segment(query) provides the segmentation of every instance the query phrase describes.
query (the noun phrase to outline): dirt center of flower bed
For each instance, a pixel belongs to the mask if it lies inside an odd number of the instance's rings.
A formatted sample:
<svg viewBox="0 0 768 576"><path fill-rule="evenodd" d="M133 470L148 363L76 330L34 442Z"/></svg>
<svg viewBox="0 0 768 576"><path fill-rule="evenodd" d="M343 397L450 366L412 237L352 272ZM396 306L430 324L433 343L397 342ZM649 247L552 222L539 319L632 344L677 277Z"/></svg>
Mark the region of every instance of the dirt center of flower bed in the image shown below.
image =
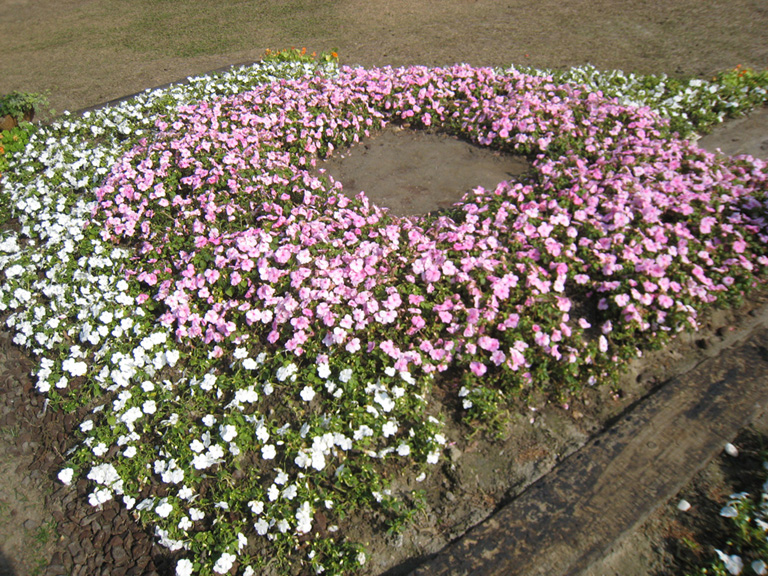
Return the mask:
<svg viewBox="0 0 768 576"><path fill-rule="evenodd" d="M388 208L395 216L419 215L446 209L461 199L465 193L479 186L492 191L500 182L515 179L527 171L530 165L525 157L503 153L472 144L450 135L389 125L379 133L362 140L355 146L317 164L318 170L324 169L335 179L342 183L344 193L352 198L362 190L370 200L379 206Z"/></svg>

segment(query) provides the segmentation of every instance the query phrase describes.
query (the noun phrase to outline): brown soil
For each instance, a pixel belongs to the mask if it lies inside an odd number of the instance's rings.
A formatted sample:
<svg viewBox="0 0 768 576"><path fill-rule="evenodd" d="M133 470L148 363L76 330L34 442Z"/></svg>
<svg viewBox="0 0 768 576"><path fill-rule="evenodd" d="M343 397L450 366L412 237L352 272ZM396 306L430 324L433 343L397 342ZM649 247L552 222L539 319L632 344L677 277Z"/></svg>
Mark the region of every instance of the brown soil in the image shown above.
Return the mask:
<svg viewBox="0 0 768 576"><path fill-rule="evenodd" d="M599 0L590 2L461 0L359 3L352 0L284 3L271 0L262 3L168 2L160 11L154 0L140 0L128 6L116 0L6 0L0 4L0 94L14 90L49 91L54 109L79 109L224 66L258 59L266 48L306 46L311 50L338 50L343 63L364 65L445 64L503 65L514 64L561 68L588 62L605 69L706 77L739 64L760 68L768 67L768 9L761 0L652 2ZM699 335L687 337L634 365L617 391L597 390L578 399L566 409L541 402L511 423L505 440L497 443L458 424L449 430L451 445L445 465L423 486L429 498L415 526L394 539L360 525L359 536L371 544L370 574L404 574L497 509L579 447L628 406L686 366L701 358L748 314L748 309L717 313ZM86 485L67 490L54 480L76 418L54 414L34 392L28 375L32 365L3 332L0 336L0 574L169 574L166 555L116 507L97 512L85 502ZM474 186L489 187L526 169L519 159L497 156L453 138L408 131L388 131L325 165L352 194L360 190L398 214L419 213L445 208ZM695 511L682 517L672 502L593 573L675 574L687 565L690 554L679 544L686 538L706 548L713 535L706 512L720 509L716 496L739 490L742 480L727 459L710 466L684 493ZM756 152L768 138L756 119L705 143L727 153ZM396 179L396 165L420 188L398 198L380 184ZM766 426L746 430L742 445L753 451L766 437ZM748 140L749 148L730 149L734 140ZM147 19L149 6L157 17Z"/></svg>

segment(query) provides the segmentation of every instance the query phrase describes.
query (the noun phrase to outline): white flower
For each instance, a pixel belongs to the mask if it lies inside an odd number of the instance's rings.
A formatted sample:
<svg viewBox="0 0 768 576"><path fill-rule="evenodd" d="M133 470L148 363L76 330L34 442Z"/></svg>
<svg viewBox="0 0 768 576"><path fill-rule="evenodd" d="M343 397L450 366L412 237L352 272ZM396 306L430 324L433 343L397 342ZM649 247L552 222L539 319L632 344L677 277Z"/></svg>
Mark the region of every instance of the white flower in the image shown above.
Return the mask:
<svg viewBox="0 0 768 576"><path fill-rule="evenodd" d="M227 424L229 425L220 425L219 429L222 439L226 442L231 442L237 435L237 430L235 426Z"/></svg>
<svg viewBox="0 0 768 576"><path fill-rule="evenodd" d="M427 460L426 458L427 463L431 464L435 464L437 463L439 459L440 451L438 450L434 450L427 455Z"/></svg>
<svg viewBox="0 0 768 576"><path fill-rule="evenodd" d="M192 562L190 560L183 558L178 561L176 565L175 576L192 576L194 567Z"/></svg>
<svg viewBox="0 0 768 576"><path fill-rule="evenodd" d="M717 549L715 550L720 559L724 564L726 569L731 575L736 576L740 575L743 568L743 562L739 555L728 555Z"/></svg>
<svg viewBox="0 0 768 576"><path fill-rule="evenodd" d="M153 400L148 400L150 401L145 401L142 405L142 411L146 414L153 414L157 411L156 402Z"/></svg>
<svg viewBox="0 0 768 576"><path fill-rule="evenodd" d="M202 419L203 424L209 427L211 427L215 424L216 420L214 416L209 414L209 415L204 416Z"/></svg>
<svg viewBox="0 0 768 576"><path fill-rule="evenodd" d="M134 422L142 417L143 413L141 409L137 407L131 407L124 413L120 416L120 420L125 423L129 430L132 430Z"/></svg>
<svg viewBox="0 0 768 576"><path fill-rule="evenodd" d="M264 509L264 503L261 501L249 501L248 505L254 515L258 515L262 513Z"/></svg>
<svg viewBox="0 0 768 576"><path fill-rule="evenodd" d="M233 355L234 359L244 359L248 357L248 353L246 349L242 347L239 347L234 350Z"/></svg>
<svg viewBox="0 0 768 576"><path fill-rule="evenodd" d="M296 497L297 493L297 488L295 484L292 484L286 488L283 492L282 497L290 501L294 499Z"/></svg>
<svg viewBox="0 0 768 576"><path fill-rule="evenodd" d="M204 391L208 391L212 390L217 380L217 376L213 374L208 373L203 376L203 380L199 384L201 389Z"/></svg>
<svg viewBox="0 0 768 576"><path fill-rule="evenodd" d="M235 554L225 553L216 561L213 568L214 572L221 574L225 574L229 572L233 565L236 558Z"/></svg>
<svg viewBox="0 0 768 576"><path fill-rule="evenodd" d="M289 478L288 474L284 471L282 469L278 469L278 474L274 480L275 484L282 485L286 484L288 482Z"/></svg>
<svg viewBox="0 0 768 576"><path fill-rule="evenodd" d="M171 367L174 367L179 360L180 354L178 350L169 350L165 352L165 356L167 364Z"/></svg>
<svg viewBox="0 0 768 576"><path fill-rule="evenodd" d="M394 421L391 420L386 422L386 423L382 425L382 433L385 437L389 437L393 435L397 432L398 426Z"/></svg>
<svg viewBox="0 0 768 576"><path fill-rule="evenodd" d="M316 394L312 387L306 385L302 390L300 394L302 400L306 402L310 402L314 398Z"/></svg>
<svg viewBox="0 0 768 576"><path fill-rule="evenodd" d="M341 371L339 376L339 380L344 383L348 383L351 378L353 373L351 369L348 368Z"/></svg>
<svg viewBox="0 0 768 576"><path fill-rule="evenodd" d="M331 372L329 364L325 363L317 365L318 376L321 378L326 379L330 376Z"/></svg>
<svg viewBox="0 0 768 576"><path fill-rule="evenodd" d="M259 522L254 523L254 528L259 535L263 536L267 534L269 527L268 523L263 517L257 521Z"/></svg>
<svg viewBox="0 0 768 576"><path fill-rule="evenodd" d="M173 510L173 505L168 502L166 498L164 498L159 505L155 508L155 512L162 518L166 518L170 515Z"/></svg>
<svg viewBox="0 0 768 576"><path fill-rule="evenodd" d="M738 516L738 512L736 508L732 506L729 505L721 509L720 514L722 516L728 518L734 518Z"/></svg>
<svg viewBox="0 0 768 576"><path fill-rule="evenodd" d="M85 375L87 371L87 364L82 361L76 361L71 358L67 358L62 364L62 369L68 372L72 377L76 377Z"/></svg>
<svg viewBox="0 0 768 576"><path fill-rule="evenodd" d="M205 449L205 446L200 440L196 439L190 443L190 449L196 453L200 453L201 452Z"/></svg>
<svg viewBox="0 0 768 576"><path fill-rule="evenodd" d="M112 499L112 493L109 489L105 488L103 489L99 489L95 491L89 495L89 501L90 505L95 507L100 505Z"/></svg>
<svg viewBox="0 0 768 576"><path fill-rule="evenodd" d="M94 424L92 420L89 419L82 422L79 427L82 432L87 432L93 429Z"/></svg>
<svg viewBox="0 0 768 576"><path fill-rule="evenodd" d="M282 382L291 377L294 376L298 369L295 363L288 364L290 365L280 367L276 372L276 378Z"/></svg>
<svg viewBox="0 0 768 576"><path fill-rule="evenodd" d="M397 451L398 455L403 456L407 456L409 455L411 451L410 446L406 443L402 443L398 446Z"/></svg>
<svg viewBox="0 0 768 576"><path fill-rule="evenodd" d="M258 366L257 362L254 359L250 358L245 358L243 361L243 367L247 370L255 370Z"/></svg>
<svg viewBox="0 0 768 576"><path fill-rule="evenodd" d="M309 502L305 501L297 510L295 516L298 523L296 529L297 533L302 534L308 533L311 529L312 525L312 511Z"/></svg>
<svg viewBox="0 0 768 576"><path fill-rule="evenodd" d="M58 474L58 478L62 483L66 485L70 485L73 477L74 471L72 468L66 468L61 470Z"/></svg>
<svg viewBox="0 0 768 576"><path fill-rule="evenodd" d="M261 451L263 459L270 460L276 457L276 449L274 445L270 444L262 447Z"/></svg>
<svg viewBox="0 0 768 576"><path fill-rule="evenodd" d="M189 500L194 494L194 490L192 489L186 485L184 485L181 490L177 493L178 497L184 500Z"/></svg>
<svg viewBox="0 0 768 576"><path fill-rule="evenodd" d="M263 444L269 440L270 435L267 429L263 424L259 424L256 430L256 436Z"/></svg>
<svg viewBox="0 0 768 576"><path fill-rule="evenodd" d="M202 511L196 508L189 508L189 514L190 518L194 521L198 521L204 519L205 515Z"/></svg>
<svg viewBox="0 0 768 576"><path fill-rule="evenodd" d="M768 572L768 568L763 560L756 560L751 563L751 567L754 572L759 576L765 576Z"/></svg>

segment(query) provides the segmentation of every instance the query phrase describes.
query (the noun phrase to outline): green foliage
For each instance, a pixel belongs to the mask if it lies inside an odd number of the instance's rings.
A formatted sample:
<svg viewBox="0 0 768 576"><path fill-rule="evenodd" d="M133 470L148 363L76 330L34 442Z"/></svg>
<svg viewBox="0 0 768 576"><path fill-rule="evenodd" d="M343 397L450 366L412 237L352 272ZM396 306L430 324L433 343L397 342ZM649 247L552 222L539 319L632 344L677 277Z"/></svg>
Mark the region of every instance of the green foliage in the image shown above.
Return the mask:
<svg viewBox="0 0 768 576"><path fill-rule="evenodd" d="M316 52L308 53L306 48L296 49L298 48L291 48L274 52L270 50L266 50L265 55L262 60L265 62L290 62L313 63L317 62L325 64L334 63L338 63L338 56L335 51L329 52L323 52L318 56Z"/></svg>
<svg viewBox="0 0 768 576"><path fill-rule="evenodd" d="M29 120L42 108L48 106L48 99L46 94L15 91L0 97L0 116L9 115L18 121Z"/></svg>

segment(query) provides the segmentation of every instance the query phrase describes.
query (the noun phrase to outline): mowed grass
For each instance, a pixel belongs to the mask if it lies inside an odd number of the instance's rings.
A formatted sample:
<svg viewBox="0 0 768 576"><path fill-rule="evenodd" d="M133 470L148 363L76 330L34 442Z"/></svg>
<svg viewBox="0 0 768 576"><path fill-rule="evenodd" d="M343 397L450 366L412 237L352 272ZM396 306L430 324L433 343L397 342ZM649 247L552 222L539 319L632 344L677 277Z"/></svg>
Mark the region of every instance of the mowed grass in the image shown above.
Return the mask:
<svg viewBox="0 0 768 576"><path fill-rule="evenodd" d="M0 5L3 33L0 37L0 94L16 90L51 91L51 105L56 111L76 110L230 65L258 61L266 50L305 46L310 53L335 50L344 63L367 66L448 65L463 62L478 66L530 65L538 68L563 69L590 63L602 70L620 69L629 72L706 78L739 64L760 70L768 63L764 31L768 26L768 12L751 0L705 3L689 0L653 6L638 0L622 3L620 10L609 0L600 0L576 7L556 0L502 3L489 1L399 2L389 0L367 3L342 0L312 2L167 0L103 1L8 0Z"/></svg>

